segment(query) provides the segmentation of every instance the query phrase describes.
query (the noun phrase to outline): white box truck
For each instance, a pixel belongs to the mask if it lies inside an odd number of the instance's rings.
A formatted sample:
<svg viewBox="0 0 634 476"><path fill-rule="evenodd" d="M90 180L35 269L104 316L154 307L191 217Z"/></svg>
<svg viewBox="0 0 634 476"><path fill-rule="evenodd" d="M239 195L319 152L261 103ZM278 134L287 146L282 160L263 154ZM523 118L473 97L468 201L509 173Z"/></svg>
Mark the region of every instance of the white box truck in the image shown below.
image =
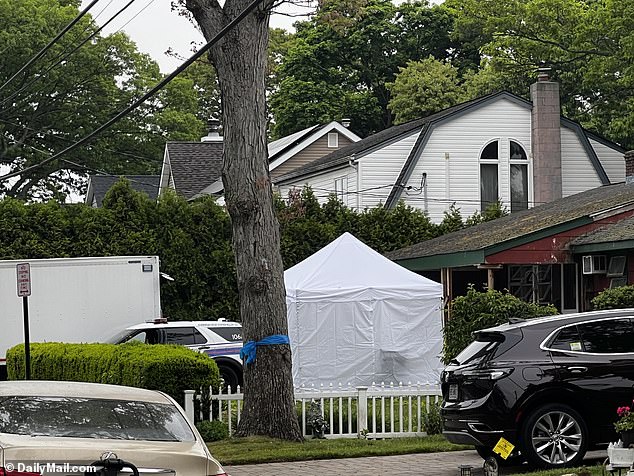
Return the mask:
<svg viewBox="0 0 634 476"><path fill-rule="evenodd" d="M24 341L23 297L18 297L18 290L28 294L29 284L31 293L28 300L30 342L102 342L111 335L139 322L154 320L161 317L159 273L159 260L157 256L122 256L118 257L100 257L12 260L0 261L0 379L6 379L6 350ZM30 282L24 282L25 276L23 271L20 276L22 282L18 285L17 265L29 263Z"/></svg>

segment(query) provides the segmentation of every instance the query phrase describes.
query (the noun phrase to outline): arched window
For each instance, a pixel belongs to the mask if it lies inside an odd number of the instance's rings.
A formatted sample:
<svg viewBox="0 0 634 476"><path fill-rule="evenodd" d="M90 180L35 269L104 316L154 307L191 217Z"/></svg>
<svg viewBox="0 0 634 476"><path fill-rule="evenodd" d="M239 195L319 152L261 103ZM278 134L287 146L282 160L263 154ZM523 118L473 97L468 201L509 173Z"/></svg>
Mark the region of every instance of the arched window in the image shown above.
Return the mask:
<svg viewBox="0 0 634 476"><path fill-rule="evenodd" d="M481 211L485 211L492 203L496 203L499 197L498 174L498 169L499 145L498 141L493 141L484 148L480 156L480 179L481 201Z"/></svg>
<svg viewBox="0 0 634 476"><path fill-rule="evenodd" d="M511 212L513 212L528 209L528 165L527 156L525 151L520 144L514 141L510 141L510 182L511 204Z"/></svg>

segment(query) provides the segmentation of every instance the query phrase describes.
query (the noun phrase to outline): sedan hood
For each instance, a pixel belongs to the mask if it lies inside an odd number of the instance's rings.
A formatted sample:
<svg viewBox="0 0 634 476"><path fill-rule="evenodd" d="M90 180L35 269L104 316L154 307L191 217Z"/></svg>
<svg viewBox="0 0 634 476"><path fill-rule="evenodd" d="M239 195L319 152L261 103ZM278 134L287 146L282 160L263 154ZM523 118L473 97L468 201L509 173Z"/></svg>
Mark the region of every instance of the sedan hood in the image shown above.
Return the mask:
<svg viewBox="0 0 634 476"><path fill-rule="evenodd" d="M116 457L131 463L137 467L141 475L205 476L223 473L220 464L210 456L201 442L170 442L102 439L45 437L1 434L0 445L3 451L2 465L6 467L7 463L12 463L17 471L20 462L23 466L36 463L40 464L39 469L33 468L34 472L41 472L45 474L52 474L56 471L48 464L63 465L67 463L73 466L87 465L100 460L105 453L115 453ZM65 467L63 474L73 474Z"/></svg>

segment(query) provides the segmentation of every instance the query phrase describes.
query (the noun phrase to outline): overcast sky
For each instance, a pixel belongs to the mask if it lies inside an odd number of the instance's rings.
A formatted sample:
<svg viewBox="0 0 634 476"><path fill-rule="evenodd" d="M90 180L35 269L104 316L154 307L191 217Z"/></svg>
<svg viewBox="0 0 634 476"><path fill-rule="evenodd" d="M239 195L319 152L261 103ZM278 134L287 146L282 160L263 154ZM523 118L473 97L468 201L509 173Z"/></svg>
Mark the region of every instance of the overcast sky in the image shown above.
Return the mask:
<svg viewBox="0 0 634 476"><path fill-rule="evenodd" d="M171 11L170 0L138 0L119 16L105 29L105 33L111 33L122 28L137 45L139 50L148 54L159 63L162 72L168 73L174 70L181 62L164 54L170 47L179 54L185 57L191 56L192 42L199 44L205 42L202 34L185 18ZM101 0L89 10L100 26L126 4L130 0ZM283 15L273 15L270 23L272 27L284 28L292 31L292 24L299 19ZM305 13L311 10L289 4L285 4L277 10L289 13ZM82 0L82 8L89 4L91 0Z"/></svg>

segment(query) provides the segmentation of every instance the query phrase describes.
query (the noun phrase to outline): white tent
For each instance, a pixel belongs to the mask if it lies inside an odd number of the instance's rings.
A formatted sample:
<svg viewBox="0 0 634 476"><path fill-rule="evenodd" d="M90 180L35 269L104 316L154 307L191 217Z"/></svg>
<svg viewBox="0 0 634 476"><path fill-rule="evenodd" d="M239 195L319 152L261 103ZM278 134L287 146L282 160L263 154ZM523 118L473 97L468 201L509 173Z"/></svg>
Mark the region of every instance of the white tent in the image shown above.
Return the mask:
<svg viewBox="0 0 634 476"><path fill-rule="evenodd" d="M401 267L370 248L350 234L345 233L327 246L285 272L286 296L289 332L293 359L293 377L295 385L370 385L374 382L438 383L441 366L439 358L442 348L441 285Z"/></svg>

